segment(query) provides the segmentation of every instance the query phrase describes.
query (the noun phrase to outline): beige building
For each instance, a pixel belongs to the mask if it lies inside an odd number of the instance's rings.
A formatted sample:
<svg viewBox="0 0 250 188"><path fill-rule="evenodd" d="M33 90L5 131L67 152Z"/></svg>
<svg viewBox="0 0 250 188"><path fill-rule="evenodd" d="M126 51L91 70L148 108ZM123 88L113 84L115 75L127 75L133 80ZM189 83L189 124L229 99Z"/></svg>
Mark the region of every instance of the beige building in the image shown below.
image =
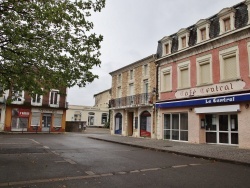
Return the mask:
<svg viewBox="0 0 250 188"><path fill-rule="evenodd" d="M108 121L109 117L109 112L108 103L110 99L110 89L104 91L94 95L95 101L95 105L93 106L72 105L69 105L68 108L66 115L66 121L69 122L82 122L88 126L99 127L104 127Z"/></svg>
<svg viewBox="0 0 250 188"><path fill-rule="evenodd" d="M155 101L156 85L156 69L154 61L155 61L155 55L152 55L121 68L110 73L112 77L112 88L110 104L110 122L111 134L119 134L124 136L143 137L148 137L155 138L156 135L155 126L154 110L153 105Z"/></svg>

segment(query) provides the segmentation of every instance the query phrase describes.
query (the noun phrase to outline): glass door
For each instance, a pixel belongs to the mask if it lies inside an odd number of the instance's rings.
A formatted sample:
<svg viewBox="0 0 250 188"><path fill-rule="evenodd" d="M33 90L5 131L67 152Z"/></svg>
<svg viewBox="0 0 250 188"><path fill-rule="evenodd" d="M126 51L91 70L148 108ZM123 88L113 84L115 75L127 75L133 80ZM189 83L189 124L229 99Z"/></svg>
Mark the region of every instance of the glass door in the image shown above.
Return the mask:
<svg viewBox="0 0 250 188"><path fill-rule="evenodd" d="M52 117L51 119L52 114L43 114L42 123L42 131L50 131L51 121Z"/></svg>
<svg viewBox="0 0 250 188"><path fill-rule="evenodd" d="M237 114L207 114L205 115L206 135L206 142L209 143L225 144L236 145L238 144L238 119Z"/></svg>

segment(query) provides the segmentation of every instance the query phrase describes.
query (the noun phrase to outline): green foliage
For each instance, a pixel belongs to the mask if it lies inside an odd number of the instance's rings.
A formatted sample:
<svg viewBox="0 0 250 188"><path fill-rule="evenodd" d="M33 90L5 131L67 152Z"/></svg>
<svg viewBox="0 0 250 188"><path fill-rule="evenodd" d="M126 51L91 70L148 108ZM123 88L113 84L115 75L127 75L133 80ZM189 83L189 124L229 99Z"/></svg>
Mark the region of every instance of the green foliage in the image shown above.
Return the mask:
<svg viewBox="0 0 250 188"><path fill-rule="evenodd" d="M24 90L29 92L30 94L35 93L39 94L48 91L49 89L61 87L71 87L76 86L83 87L88 83L92 81L99 76L92 74L91 69L95 66L100 66L100 44L103 39L101 35L97 36L96 34L91 32L93 28L93 23L87 19L93 12L100 11L105 5L105 0L25 0L0 0L0 9L1 13L0 20L0 85L5 89Z"/></svg>

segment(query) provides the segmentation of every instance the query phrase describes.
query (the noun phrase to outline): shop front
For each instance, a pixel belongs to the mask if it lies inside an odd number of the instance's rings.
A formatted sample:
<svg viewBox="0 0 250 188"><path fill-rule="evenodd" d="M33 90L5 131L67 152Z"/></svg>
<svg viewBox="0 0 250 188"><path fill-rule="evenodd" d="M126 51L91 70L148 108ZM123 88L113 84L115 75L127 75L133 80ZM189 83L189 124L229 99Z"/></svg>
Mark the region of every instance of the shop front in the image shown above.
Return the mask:
<svg viewBox="0 0 250 188"><path fill-rule="evenodd" d="M161 119L162 124L158 122L158 128L162 130L162 134L161 138L168 140L185 141L192 143L201 143L216 144L235 145L244 148L250 148L250 136L250 127L248 126L250 119L250 111L249 107L250 97L250 93L243 93L241 94L227 95L221 96L201 98L186 100L182 100L156 103L156 107L158 111L158 119Z"/></svg>
<svg viewBox="0 0 250 188"><path fill-rule="evenodd" d="M9 106L6 111L5 131L29 132L64 132L65 128L65 124L63 120L63 117L65 120L65 114L63 110L40 109L38 108L21 108L15 107L11 108Z"/></svg>
<svg viewBox="0 0 250 188"><path fill-rule="evenodd" d="M117 113L115 116L115 134L117 134L121 135L122 133L122 114L121 113Z"/></svg>

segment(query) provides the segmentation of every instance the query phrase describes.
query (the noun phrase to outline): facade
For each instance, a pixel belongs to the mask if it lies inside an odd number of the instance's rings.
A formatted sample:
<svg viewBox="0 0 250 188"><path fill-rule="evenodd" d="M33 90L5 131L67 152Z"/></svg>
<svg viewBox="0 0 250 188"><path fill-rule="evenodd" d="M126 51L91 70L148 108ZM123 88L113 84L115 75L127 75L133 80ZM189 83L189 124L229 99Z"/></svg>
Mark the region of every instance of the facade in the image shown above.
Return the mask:
<svg viewBox="0 0 250 188"><path fill-rule="evenodd" d="M192 143L202 143L221 144L237 146L241 148L250 148L250 127L248 123L250 120L250 107L249 109L250 98L250 1L247 0L232 7L223 9L217 14L206 19L199 20L197 23L187 28L182 29L170 36L165 37L158 42L157 56L156 63L158 67L158 90L159 98L155 105L156 109L157 123L157 138L176 141L184 141Z"/></svg>
<svg viewBox="0 0 250 188"><path fill-rule="evenodd" d="M4 129L4 131L35 132L65 132L65 124L66 112L67 104L65 95L59 93L67 93L66 89L62 89L60 90L56 89L52 89L48 94L41 96L42 95L37 95L33 98L24 91L16 91L10 92L9 90L5 92L4 99L12 98L11 104L6 104L2 105L1 122L5 122L2 126Z"/></svg>
<svg viewBox="0 0 250 188"><path fill-rule="evenodd" d="M108 121L109 119L109 108L108 103L110 99L110 89L109 89L94 95L95 101L95 105L93 106L70 105L69 106L66 115L66 121L69 122L84 122L87 126L100 127L104 127Z"/></svg>
<svg viewBox="0 0 250 188"><path fill-rule="evenodd" d="M155 119L154 108L153 104L155 100L156 74L156 69L154 61L155 59L155 55L151 55L147 57L122 68L114 71L109 74L112 76L112 90L110 104L110 109L111 113L110 118L110 124L111 134L124 135L122 136L144 137L148 137L155 138Z"/></svg>
<svg viewBox="0 0 250 188"><path fill-rule="evenodd" d="M3 94L0 98L0 132L4 131L5 117L5 111L6 107L5 102L5 98Z"/></svg>

